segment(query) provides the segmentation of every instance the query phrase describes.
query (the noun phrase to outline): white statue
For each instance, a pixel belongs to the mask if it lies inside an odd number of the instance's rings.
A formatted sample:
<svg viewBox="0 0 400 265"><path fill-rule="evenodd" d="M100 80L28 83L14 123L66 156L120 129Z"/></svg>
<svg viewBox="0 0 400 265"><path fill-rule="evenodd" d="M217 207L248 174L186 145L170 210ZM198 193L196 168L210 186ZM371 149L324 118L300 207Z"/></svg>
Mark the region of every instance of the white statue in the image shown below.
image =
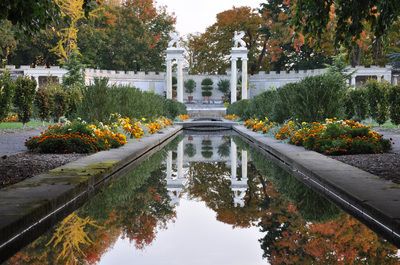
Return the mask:
<svg viewBox="0 0 400 265"><path fill-rule="evenodd" d="M245 37L245 32L243 31L238 31L240 32L235 31L233 39L234 43L234 48L245 47L246 47L246 43L243 40L244 35Z"/></svg>
<svg viewBox="0 0 400 265"><path fill-rule="evenodd" d="M170 48L174 47L175 44L176 46L176 48L180 48L179 39L179 34L176 32L170 32L169 35L171 40L169 41L168 46Z"/></svg>

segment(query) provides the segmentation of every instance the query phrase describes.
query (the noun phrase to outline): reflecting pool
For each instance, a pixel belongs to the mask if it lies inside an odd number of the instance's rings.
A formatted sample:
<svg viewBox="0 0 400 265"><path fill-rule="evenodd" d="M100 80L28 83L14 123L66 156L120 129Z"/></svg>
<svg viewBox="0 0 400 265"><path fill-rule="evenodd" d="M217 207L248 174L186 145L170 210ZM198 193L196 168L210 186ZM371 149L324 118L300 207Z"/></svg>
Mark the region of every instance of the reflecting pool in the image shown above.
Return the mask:
<svg viewBox="0 0 400 265"><path fill-rule="evenodd" d="M236 135L205 133L198 135L186 133L175 139L161 151L155 154L124 176L114 180L78 209L3 264L200 264L251 264L400 264L399 250L356 219L341 210L331 202L318 194L287 173Z"/></svg>

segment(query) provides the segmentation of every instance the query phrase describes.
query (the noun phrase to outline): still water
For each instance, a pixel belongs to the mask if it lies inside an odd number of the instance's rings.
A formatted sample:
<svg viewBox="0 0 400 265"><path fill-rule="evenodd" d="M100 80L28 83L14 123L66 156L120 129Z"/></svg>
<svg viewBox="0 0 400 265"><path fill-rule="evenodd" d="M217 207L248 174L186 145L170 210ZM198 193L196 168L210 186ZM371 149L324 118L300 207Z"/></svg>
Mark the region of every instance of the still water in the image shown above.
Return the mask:
<svg viewBox="0 0 400 265"><path fill-rule="evenodd" d="M342 211L332 203L307 187L255 150L251 148L237 136L206 133L198 135L186 134L177 138L162 150L152 156L126 175L113 181L85 204L8 260L5 264L162 264L227 264L231 265L276 264L400 264L398 249L380 237L356 219Z"/></svg>

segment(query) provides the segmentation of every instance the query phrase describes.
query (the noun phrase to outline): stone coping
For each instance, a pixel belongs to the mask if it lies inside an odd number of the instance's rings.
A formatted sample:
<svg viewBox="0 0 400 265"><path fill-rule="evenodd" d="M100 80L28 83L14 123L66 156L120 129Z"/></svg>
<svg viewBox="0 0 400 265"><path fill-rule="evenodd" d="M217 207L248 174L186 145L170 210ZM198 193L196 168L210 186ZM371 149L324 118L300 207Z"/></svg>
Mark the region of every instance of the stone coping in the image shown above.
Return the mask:
<svg viewBox="0 0 400 265"><path fill-rule="evenodd" d="M88 198L98 185L105 183L108 179L124 174L133 164L138 163L151 154L159 150L183 129L181 125L175 125L166 128L158 133L136 140L131 140L125 145L119 148L106 151L102 151L75 161L7 187L0 190L0 263L15 251L22 247L79 206L78 199L83 203L84 197Z"/></svg>
<svg viewBox="0 0 400 265"><path fill-rule="evenodd" d="M184 129L199 128L219 128L232 129L232 127L238 124L238 123L221 118L211 118L209 119L211 120L200 120L196 121L191 119L186 121L181 122L177 122L174 124L178 124L181 125ZM220 119L218 122L218 120L212 121L211 119Z"/></svg>
<svg viewBox="0 0 400 265"><path fill-rule="evenodd" d="M249 130L242 125L237 125L232 128L242 136L252 143L252 145L257 146L283 164L287 171L294 175L304 183L318 190L325 196L339 204L345 210L350 212L357 217L363 222L374 229L396 245L400 247L400 185L394 183L362 170L313 151L306 150L305 148L288 144Z"/></svg>

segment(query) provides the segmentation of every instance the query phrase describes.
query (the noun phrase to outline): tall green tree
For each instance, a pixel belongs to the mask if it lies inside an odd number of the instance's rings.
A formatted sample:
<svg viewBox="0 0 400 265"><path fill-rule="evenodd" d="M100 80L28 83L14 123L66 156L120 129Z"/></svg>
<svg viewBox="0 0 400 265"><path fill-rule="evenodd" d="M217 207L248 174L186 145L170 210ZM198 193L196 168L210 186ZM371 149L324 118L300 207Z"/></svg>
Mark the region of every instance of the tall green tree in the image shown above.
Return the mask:
<svg viewBox="0 0 400 265"><path fill-rule="evenodd" d="M166 12L165 7L157 8L152 0L143 0L137 1L129 0L120 5L113 5L105 6L103 11L97 15L97 17L80 26L78 36L78 44L84 60L83 63L91 67L114 70L155 71L159 71L163 70L164 58L164 52L167 46L169 39L168 33L174 30L175 18Z"/></svg>

